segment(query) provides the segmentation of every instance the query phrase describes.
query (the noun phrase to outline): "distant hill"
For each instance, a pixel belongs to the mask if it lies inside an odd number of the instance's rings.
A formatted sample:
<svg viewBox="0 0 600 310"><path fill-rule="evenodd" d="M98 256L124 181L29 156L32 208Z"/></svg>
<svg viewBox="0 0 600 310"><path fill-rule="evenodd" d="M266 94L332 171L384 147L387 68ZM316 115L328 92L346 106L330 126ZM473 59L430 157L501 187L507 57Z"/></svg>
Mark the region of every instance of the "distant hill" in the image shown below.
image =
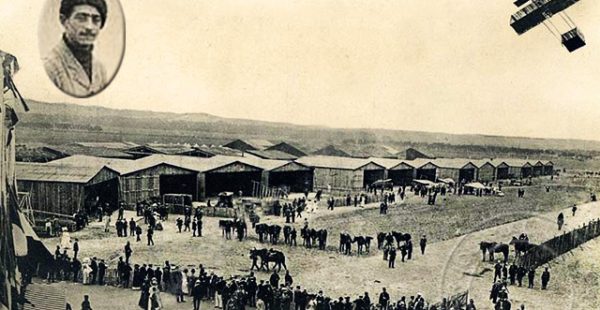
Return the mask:
<svg viewBox="0 0 600 310"><path fill-rule="evenodd" d="M308 152L312 152L328 145L333 145L355 156L390 156L390 150L402 151L409 147L421 148L437 156L482 158L486 157L527 156L554 157L558 156L591 158L600 154L600 141L595 141L496 136L484 135L467 135L380 129L346 129L299 125L219 117L204 113L175 113L112 109L103 107L56 103L49 103L27 100L32 111L19 114L21 121L18 127L18 143L37 143L57 145L74 142L90 142L129 141L141 144L148 143L173 143L224 144L234 139L263 139L289 142Z"/></svg>

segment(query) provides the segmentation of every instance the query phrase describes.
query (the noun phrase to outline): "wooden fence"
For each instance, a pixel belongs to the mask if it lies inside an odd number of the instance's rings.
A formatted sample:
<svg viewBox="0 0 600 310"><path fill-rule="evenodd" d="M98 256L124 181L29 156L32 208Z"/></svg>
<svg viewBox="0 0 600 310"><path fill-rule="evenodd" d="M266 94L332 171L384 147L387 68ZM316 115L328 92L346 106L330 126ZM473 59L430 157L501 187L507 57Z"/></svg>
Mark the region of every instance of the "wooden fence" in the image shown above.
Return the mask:
<svg viewBox="0 0 600 310"><path fill-rule="evenodd" d="M517 264L526 268L536 268L577 247L588 241L600 236L600 218L579 228L555 237L535 247L517 259Z"/></svg>

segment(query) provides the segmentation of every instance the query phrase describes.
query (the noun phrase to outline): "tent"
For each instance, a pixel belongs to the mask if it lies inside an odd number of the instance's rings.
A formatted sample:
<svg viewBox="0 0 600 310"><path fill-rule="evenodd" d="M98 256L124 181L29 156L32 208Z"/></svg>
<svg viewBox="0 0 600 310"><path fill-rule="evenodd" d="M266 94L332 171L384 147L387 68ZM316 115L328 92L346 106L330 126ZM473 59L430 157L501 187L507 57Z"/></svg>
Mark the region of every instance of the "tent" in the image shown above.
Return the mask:
<svg viewBox="0 0 600 310"><path fill-rule="evenodd" d="M488 189L489 188L485 186L481 183L479 182L471 182L473 183L468 183L464 185L466 187L475 189L482 190Z"/></svg>
<svg viewBox="0 0 600 310"><path fill-rule="evenodd" d="M438 179L439 182L444 183L450 185L456 184L455 183L455 181L451 178L445 178L443 179Z"/></svg>

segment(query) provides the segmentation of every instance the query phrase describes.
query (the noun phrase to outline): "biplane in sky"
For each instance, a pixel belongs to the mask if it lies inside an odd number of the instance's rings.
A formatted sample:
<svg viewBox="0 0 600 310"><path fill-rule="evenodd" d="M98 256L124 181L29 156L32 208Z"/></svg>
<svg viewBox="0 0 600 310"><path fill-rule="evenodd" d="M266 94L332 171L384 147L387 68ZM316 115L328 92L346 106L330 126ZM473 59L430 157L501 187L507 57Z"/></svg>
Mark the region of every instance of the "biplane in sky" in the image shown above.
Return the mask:
<svg viewBox="0 0 600 310"><path fill-rule="evenodd" d="M572 20L565 11L565 10L580 0L517 0L512 3L521 9L511 16L510 26L520 35L537 26L543 24L555 37L560 38L562 44L566 47L570 53L586 45L585 40L583 35ZM567 32L561 32L550 19L556 15L560 16L569 28Z"/></svg>

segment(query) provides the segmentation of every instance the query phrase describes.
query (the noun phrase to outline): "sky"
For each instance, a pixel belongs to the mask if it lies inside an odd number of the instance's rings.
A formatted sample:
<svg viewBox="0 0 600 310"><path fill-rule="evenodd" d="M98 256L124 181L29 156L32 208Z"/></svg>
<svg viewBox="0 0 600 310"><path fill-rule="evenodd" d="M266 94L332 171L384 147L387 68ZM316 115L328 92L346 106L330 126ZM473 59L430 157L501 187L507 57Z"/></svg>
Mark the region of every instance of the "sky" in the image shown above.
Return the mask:
<svg viewBox="0 0 600 310"><path fill-rule="evenodd" d="M0 0L0 48L17 56L22 68L14 79L24 97L49 102L63 102L114 108L188 113L201 112L226 117L352 128L379 128L443 132L600 140L600 1L583 0L565 11L585 35L587 46L570 54L545 27L540 26L520 36L509 26L510 15L517 9L510 0L307 0L301 1L261 0L129 0L121 2L126 25L125 54L114 80L102 93L87 99L71 98L55 88L43 71L39 43L51 41L39 21L45 20L43 12L48 0L17 1ZM94 51L117 55L121 53L105 43ZM551 20L560 31L569 30L563 20L556 16ZM38 32L46 34L40 40Z"/></svg>

